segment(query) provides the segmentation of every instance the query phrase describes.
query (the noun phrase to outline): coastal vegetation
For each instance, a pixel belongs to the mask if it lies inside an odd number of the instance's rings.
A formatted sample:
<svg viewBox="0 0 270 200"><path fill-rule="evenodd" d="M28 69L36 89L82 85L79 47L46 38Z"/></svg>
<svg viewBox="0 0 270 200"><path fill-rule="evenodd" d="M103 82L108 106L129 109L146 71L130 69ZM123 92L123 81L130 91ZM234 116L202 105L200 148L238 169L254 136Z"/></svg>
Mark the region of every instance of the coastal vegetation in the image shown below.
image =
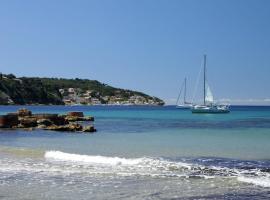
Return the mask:
<svg viewBox="0 0 270 200"><path fill-rule="evenodd" d="M95 80L81 79L77 78L73 79L57 78L22 77L17 78L15 75L11 74L6 75L2 74L0 76L0 104L2 105L19 104L17 105L33 104L56 105L65 105L63 104L72 105L76 104L93 105L105 104L120 105L163 105L164 103L162 100L156 97L150 96L141 92L117 88L108 85Z"/></svg>

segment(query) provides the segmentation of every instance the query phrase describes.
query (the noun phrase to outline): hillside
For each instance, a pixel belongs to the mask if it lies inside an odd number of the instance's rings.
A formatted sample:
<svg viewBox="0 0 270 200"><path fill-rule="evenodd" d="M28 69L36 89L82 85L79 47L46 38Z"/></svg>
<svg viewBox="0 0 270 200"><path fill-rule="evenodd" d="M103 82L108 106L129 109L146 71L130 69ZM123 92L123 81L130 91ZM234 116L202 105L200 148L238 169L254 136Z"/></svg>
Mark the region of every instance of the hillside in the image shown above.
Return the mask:
<svg viewBox="0 0 270 200"><path fill-rule="evenodd" d="M101 83L95 80L79 79L49 78L27 77L22 77L16 78L13 74L5 75L1 74L0 77L0 105L18 104L21 105L27 104L62 105L66 104L67 105L81 104L90 105L104 104L123 105L162 105L165 103L160 99L136 91L128 90L117 88Z"/></svg>

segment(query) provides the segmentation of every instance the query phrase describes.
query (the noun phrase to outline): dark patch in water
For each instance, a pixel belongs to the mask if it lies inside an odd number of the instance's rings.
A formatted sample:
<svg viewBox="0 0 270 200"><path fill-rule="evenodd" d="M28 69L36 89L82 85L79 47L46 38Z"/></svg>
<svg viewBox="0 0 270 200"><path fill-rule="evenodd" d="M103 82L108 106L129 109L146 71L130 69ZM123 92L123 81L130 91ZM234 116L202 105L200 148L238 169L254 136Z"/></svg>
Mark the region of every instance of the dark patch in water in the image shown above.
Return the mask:
<svg viewBox="0 0 270 200"><path fill-rule="evenodd" d="M268 160L262 160L258 161L254 160L240 160L225 158L209 158L206 157L202 158L188 158L184 159L186 161L184 162L189 162L199 164L205 166L211 166L224 167L231 168L248 170L255 169L260 169L261 171L263 170L266 172L270 172L270 161ZM183 159L179 159L182 160L184 160Z"/></svg>
<svg viewBox="0 0 270 200"><path fill-rule="evenodd" d="M153 199L168 200L269 200L270 197L269 192L265 191L247 191L245 192L237 192L233 193L233 192L222 194L215 194L204 196L206 195L197 195L186 197L165 198L159 197L161 196L160 193L155 193L150 195L145 199L150 199L155 198Z"/></svg>

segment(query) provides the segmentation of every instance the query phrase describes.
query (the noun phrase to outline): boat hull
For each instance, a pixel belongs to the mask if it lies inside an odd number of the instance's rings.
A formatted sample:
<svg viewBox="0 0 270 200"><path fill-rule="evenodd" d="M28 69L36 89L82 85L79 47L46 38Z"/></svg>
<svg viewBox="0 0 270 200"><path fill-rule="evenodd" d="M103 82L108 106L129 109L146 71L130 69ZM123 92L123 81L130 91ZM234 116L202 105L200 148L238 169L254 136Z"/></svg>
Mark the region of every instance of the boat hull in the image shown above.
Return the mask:
<svg viewBox="0 0 270 200"><path fill-rule="evenodd" d="M203 113L218 114L229 113L230 111L228 106L193 106L191 109L192 113L205 114Z"/></svg>
<svg viewBox="0 0 270 200"><path fill-rule="evenodd" d="M177 105L176 108L179 109L188 109L192 108L192 105Z"/></svg>

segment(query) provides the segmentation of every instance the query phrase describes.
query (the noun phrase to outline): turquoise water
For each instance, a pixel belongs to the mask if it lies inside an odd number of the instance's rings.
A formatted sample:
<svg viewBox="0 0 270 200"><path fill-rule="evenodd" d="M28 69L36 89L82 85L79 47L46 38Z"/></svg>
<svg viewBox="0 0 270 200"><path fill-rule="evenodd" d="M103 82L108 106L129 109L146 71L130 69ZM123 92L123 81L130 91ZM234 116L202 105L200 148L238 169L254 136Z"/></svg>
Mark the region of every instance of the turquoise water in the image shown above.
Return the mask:
<svg viewBox="0 0 270 200"><path fill-rule="evenodd" d="M53 199L86 199L90 198L99 199L163 199L265 199L270 198L269 190L270 186L270 107L254 107L234 106L230 114L193 114L188 110L177 109L171 106L160 107L100 106L27 106L31 111L38 113L65 113L72 110L81 111L96 118L94 124L98 131L93 134L65 133L37 130L32 132L19 130L0 130L0 195L5 199ZM14 106L1 106L0 110L1 114L15 111L20 107ZM104 190L111 194L104 194Z"/></svg>

